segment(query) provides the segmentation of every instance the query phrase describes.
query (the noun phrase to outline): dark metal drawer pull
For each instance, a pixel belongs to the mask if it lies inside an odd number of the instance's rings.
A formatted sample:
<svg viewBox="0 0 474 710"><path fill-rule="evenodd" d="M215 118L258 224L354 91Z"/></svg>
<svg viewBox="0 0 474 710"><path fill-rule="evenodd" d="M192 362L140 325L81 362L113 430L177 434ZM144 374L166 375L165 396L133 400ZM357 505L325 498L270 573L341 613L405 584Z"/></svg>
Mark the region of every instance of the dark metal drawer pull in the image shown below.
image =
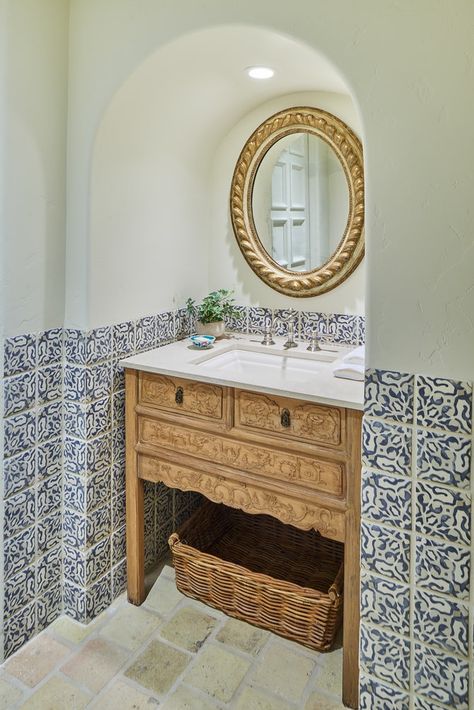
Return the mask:
<svg viewBox="0 0 474 710"><path fill-rule="evenodd" d="M175 396L175 400L176 404L182 404L184 400L184 392L182 387L178 387L176 390Z"/></svg>
<svg viewBox="0 0 474 710"><path fill-rule="evenodd" d="M291 423L291 418L290 411L287 409L283 409L281 413L281 425L286 428L290 427Z"/></svg>

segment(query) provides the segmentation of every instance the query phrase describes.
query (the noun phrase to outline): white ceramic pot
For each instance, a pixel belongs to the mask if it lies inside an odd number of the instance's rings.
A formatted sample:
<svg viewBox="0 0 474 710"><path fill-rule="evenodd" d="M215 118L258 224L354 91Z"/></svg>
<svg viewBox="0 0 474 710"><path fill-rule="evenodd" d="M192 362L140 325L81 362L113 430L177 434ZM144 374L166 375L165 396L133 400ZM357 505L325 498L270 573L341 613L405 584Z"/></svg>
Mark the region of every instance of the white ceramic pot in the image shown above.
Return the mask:
<svg viewBox="0 0 474 710"><path fill-rule="evenodd" d="M225 325L224 321L219 321L211 323L203 323L197 320L196 326L196 330L197 334L204 335L211 335L216 338L223 337L225 330Z"/></svg>

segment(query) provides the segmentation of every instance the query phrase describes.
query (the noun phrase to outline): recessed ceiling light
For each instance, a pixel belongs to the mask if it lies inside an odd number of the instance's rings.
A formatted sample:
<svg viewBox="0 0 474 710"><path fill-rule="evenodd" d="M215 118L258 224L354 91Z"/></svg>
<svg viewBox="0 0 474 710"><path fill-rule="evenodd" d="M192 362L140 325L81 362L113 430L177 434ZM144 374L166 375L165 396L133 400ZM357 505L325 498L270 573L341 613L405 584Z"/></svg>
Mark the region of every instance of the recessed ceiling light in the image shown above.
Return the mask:
<svg viewBox="0 0 474 710"><path fill-rule="evenodd" d="M248 76L254 79L268 79L274 76L274 70L268 67L258 66L254 66L246 69Z"/></svg>

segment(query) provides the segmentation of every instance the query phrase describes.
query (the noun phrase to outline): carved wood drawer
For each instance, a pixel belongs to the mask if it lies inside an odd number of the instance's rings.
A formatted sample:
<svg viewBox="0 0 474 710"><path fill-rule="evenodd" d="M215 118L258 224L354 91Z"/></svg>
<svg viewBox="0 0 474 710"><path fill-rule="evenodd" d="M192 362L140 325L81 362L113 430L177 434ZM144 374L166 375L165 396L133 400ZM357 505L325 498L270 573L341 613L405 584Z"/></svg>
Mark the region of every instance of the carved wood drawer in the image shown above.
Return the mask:
<svg viewBox="0 0 474 710"><path fill-rule="evenodd" d="M138 399L140 404L158 409L167 412L179 413L196 418L209 420L220 421L225 417L225 405L228 394L227 388L211 384L156 374L141 372L139 378L139 395Z"/></svg>
<svg viewBox="0 0 474 710"><path fill-rule="evenodd" d="M235 397L235 428L250 431L263 431L271 435L319 445L335 447L341 446L344 442L344 411L337 408L283 397L251 392L243 390L236 390Z"/></svg>
<svg viewBox="0 0 474 710"><path fill-rule="evenodd" d="M184 454L228 468L247 472L270 479L297 484L305 488L341 497L344 490L344 475L345 467L342 462L321 460L314 457L279 450L270 446L258 445L206 431L202 431L145 416L139 416L138 425L139 442L144 445L165 449L176 454Z"/></svg>

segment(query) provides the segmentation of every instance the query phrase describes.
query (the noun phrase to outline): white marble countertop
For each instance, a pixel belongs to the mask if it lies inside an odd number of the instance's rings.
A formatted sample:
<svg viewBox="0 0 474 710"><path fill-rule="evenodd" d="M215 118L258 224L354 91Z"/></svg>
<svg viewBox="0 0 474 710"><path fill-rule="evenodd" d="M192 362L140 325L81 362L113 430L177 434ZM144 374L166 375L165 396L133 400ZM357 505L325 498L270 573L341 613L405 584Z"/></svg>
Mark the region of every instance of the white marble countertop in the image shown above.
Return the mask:
<svg viewBox="0 0 474 710"><path fill-rule="evenodd" d="M359 410L363 410L364 392L364 383L335 377L332 368L340 362L342 357L356 347L331 344L322 345L321 353L311 353L307 351L307 342L300 342L297 347L288 351L283 349L284 337L274 336L275 346L261 346L261 335L244 335L236 334L215 341L211 349L201 350L192 345L188 339L176 342L124 359L120 363L123 367L211 383L311 401ZM214 356L226 353L225 365L213 360ZM257 362L261 352L265 357L263 363ZM319 361L320 358L335 358L331 362ZM237 354L243 358L243 362L236 361ZM259 353L255 358L251 353Z"/></svg>

